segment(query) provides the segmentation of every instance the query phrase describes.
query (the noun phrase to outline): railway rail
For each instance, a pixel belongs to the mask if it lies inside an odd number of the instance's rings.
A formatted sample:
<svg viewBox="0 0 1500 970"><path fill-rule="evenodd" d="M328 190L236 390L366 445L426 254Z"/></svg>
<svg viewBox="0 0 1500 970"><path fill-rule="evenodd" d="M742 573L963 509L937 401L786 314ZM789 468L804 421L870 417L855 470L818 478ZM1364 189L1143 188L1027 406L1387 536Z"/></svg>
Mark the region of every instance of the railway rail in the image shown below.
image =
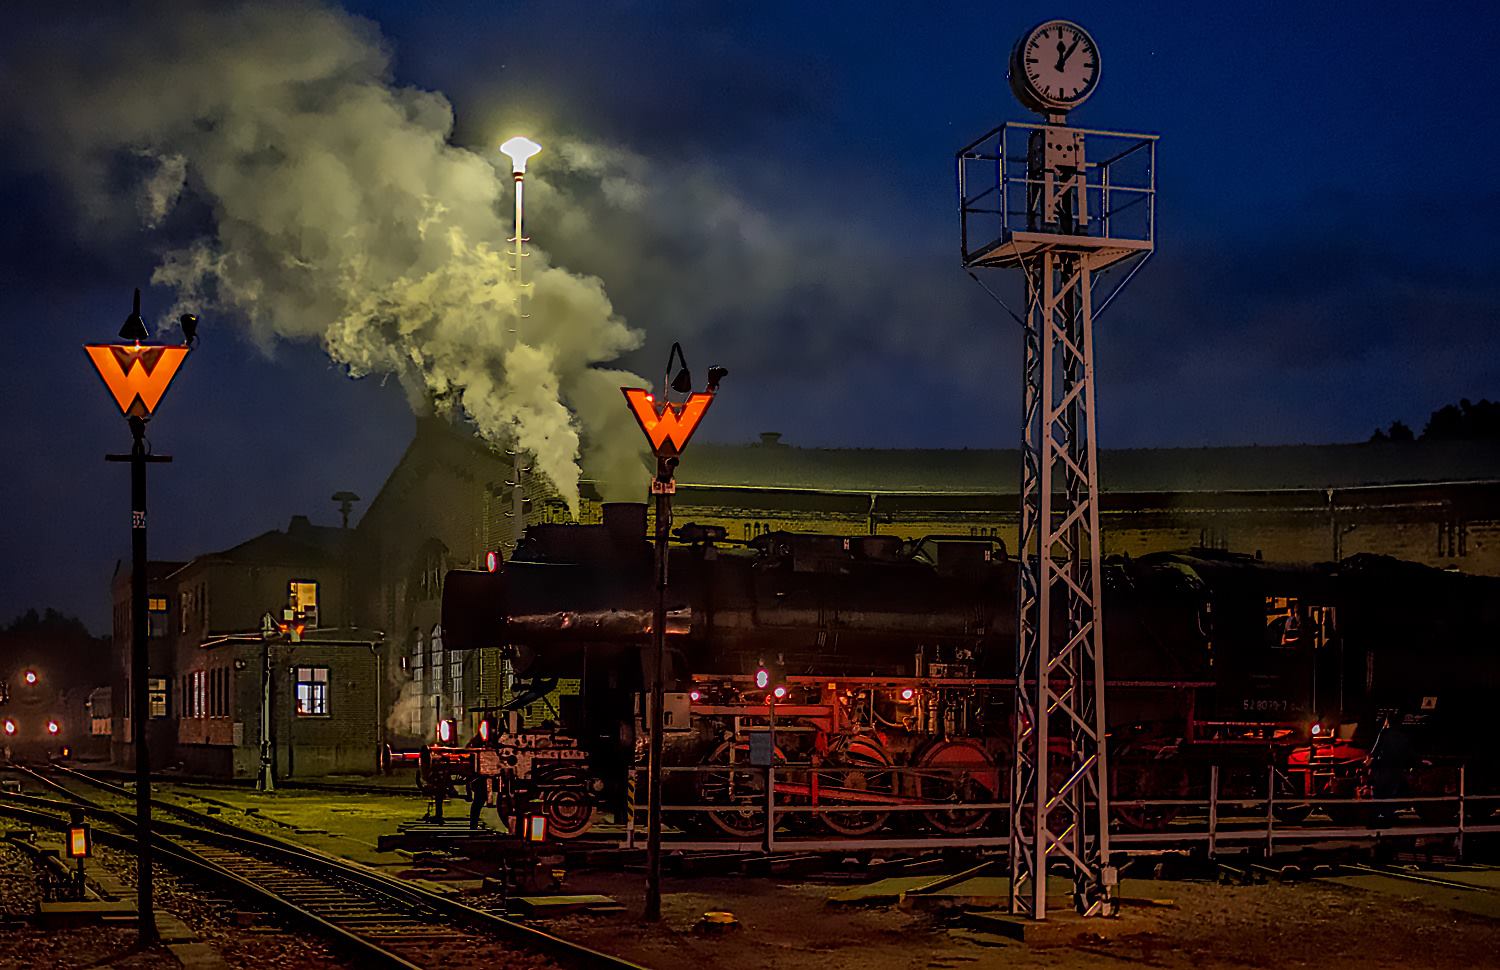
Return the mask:
<svg viewBox="0 0 1500 970"><path fill-rule="evenodd" d="M220 819L155 799L153 806L184 821L159 820L154 827L157 846L166 863L229 886L277 913L341 946L364 965L398 968L453 967L471 965L561 967L613 970L643 970L638 965L569 941L335 857L230 825ZM61 795L67 801L6 793L0 800L0 810L38 824L65 826L67 809L74 805L115 830L115 844L130 847L124 835L134 829L132 816L84 796L51 772L119 799L134 800L132 791L74 770L55 766L43 771L13 765L8 767Z"/></svg>

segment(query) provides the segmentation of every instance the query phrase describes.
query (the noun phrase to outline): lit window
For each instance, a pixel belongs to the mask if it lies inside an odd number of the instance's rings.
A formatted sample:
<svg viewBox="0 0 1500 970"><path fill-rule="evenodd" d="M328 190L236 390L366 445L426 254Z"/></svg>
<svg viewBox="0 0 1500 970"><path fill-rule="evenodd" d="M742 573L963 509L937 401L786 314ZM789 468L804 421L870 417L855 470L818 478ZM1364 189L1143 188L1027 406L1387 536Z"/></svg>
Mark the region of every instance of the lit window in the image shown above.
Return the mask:
<svg viewBox="0 0 1500 970"><path fill-rule="evenodd" d="M165 718L167 714L167 678L151 677L148 681L148 698L149 714L151 718Z"/></svg>
<svg viewBox="0 0 1500 970"><path fill-rule="evenodd" d="M298 716L325 716L329 714L328 693L329 667L297 667L296 672L296 711Z"/></svg>
<svg viewBox="0 0 1500 970"><path fill-rule="evenodd" d="M318 582L293 580L289 582L289 606L297 619L303 622L309 627L317 627L319 611L318 592Z"/></svg>
<svg viewBox="0 0 1500 970"><path fill-rule="evenodd" d="M148 600L148 610L151 612L165 612L167 608L167 602L165 597L150 597Z"/></svg>

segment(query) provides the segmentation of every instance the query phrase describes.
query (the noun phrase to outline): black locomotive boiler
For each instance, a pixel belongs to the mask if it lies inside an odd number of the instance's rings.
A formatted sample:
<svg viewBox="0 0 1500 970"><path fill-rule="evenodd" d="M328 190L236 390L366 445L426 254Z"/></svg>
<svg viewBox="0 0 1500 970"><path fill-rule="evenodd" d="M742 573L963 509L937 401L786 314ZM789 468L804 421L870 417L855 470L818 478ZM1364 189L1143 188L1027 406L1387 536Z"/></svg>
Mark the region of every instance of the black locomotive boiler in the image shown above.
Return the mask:
<svg viewBox="0 0 1500 970"><path fill-rule="evenodd" d="M998 540L937 536L921 539L773 532L744 543L728 541L721 529L691 525L678 529L669 562L666 764L703 769L669 775L668 804L702 806L688 821L737 838L762 831L765 775L747 766L751 736L774 726L777 800L800 808L793 818L845 835L913 825L955 836L984 830L1006 793L1015 646L1015 566ZM1401 790L1446 790L1463 762L1482 780L1493 775L1466 710L1492 681L1498 581L1453 575L1381 557L1356 557L1339 564L1276 564L1222 551L1195 550L1108 560L1104 568L1111 781L1122 827L1160 827L1174 810L1130 803L1189 795L1203 787L1207 765L1219 765L1226 798L1264 783L1268 767L1278 770L1292 812L1298 797L1370 793L1370 754L1382 730L1409 734L1410 764L1401 768ZM563 679L579 684L545 725L525 730L503 710L486 719L474 749L438 748L427 759L429 787L435 791L476 772L498 775L540 804L560 836L582 834L596 805L621 806L630 796L626 776L644 748L642 699L654 673L649 646L654 589L643 505L606 505L603 525L534 525L512 558L493 572L453 571L446 578L442 623L449 648L504 647L517 682L512 709L544 696ZM1446 651L1437 669L1410 670L1435 651Z"/></svg>

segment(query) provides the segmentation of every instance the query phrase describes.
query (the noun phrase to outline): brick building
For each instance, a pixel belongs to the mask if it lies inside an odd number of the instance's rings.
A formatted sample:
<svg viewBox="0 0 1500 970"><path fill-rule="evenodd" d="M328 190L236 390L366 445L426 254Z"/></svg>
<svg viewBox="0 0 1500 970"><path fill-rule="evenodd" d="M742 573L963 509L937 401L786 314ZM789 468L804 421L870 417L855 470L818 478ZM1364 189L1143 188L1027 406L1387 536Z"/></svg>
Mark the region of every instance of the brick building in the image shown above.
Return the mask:
<svg viewBox="0 0 1500 970"><path fill-rule="evenodd" d="M1120 450L1101 452L1101 523L1106 554L1131 554L1203 546L1262 553L1267 559L1322 561L1370 551L1477 574L1500 575L1500 445L1493 443L1390 442L1352 445ZM498 651L485 650L466 656L443 648L440 618L442 575L450 568L482 568L487 552L511 550L515 542L516 463L445 421L427 418L356 530L353 581L362 622L388 631L389 692L396 699L387 726L394 740L426 740L439 717L462 718L502 697L504 686ZM799 448L768 433L751 445L694 444L678 470L675 521L723 525L736 540L780 529L855 535L879 532L913 538L934 534L995 535L1015 550L1020 456L1016 450L897 450ZM522 472L521 503L526 524L569 521L568 510L546 481ZM600 521L600 493L585 481L580 521ZM644 501L651 468L642 461L639 498Z"/></svg>
<svg viewBox="0 0 1500 970"><path fill-rule="evenodd" d="M154 767L179 766L192 773L234 777L253 777L259 762L266 659L270 659L270 725L279 775L372 771L377 766L383 716L381 634L354 628L349 582L350 530L315 526L304 516L294 516L285 531L273 530L225 550L178 563L152 563L150 588L151 706L150 748ZM121 569L115 579L115 645L122 689L128 688L130 645L129 570ZM132 757L128 703L120 709L114 746L117 761ZM270 642L262 635L268 620L302 628L302 643L286 644L279 633Z"/></svg>
<svg viewBox="0 0 1500 970"><path fill-rule="evenodd" d="M171 584L167 578L185 564L173 561L148 562L148 648L150 676L148 683L149 722L147 728L147 745L154 768L172 763L176 728L169 719L169 687L175 663L175 643L170 624ZM132 639L131 568L128 562L117 562L111 582L112 610L111 655L114 660L109 679L109 716L111 724L110 757L115 763L134 763L131 675Z"/></svg>

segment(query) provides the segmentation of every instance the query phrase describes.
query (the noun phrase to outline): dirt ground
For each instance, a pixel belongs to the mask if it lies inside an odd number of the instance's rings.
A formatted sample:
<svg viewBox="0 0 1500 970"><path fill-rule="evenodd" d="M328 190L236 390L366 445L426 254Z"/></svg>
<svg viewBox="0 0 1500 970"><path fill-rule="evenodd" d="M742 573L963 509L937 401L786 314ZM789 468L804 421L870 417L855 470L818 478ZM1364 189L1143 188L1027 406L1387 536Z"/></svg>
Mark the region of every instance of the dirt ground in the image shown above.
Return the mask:
<svg viewBox="0 0 1500 970"><path fill-rule="evenodd" d="M922 968L1012 967L1073 968L1127 965L1168 968L1314 967L1318 970L1443 967L1500 967L1500 922L1435 907L1411 898L1318 883L1223 886L1207 882L1161 881L1157 895L1174 900L1175 908L1136 908L1102 930L1063 945L1024 944L960 927L955 915L904 912L894 906L832 907L825 901L839 886L733 878L670 879L660 928L643 927L637 920L643 896L640 878L570 876L568 892L606 891L626 905L626 914L610 917L571 916L548 923L552 931L660 970L766 970L798 966L820 970L918 970ZM706 910L732 910L742 928L726 936L703 936L691 929Z"/></svg>

